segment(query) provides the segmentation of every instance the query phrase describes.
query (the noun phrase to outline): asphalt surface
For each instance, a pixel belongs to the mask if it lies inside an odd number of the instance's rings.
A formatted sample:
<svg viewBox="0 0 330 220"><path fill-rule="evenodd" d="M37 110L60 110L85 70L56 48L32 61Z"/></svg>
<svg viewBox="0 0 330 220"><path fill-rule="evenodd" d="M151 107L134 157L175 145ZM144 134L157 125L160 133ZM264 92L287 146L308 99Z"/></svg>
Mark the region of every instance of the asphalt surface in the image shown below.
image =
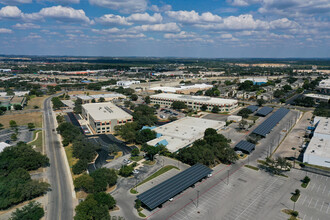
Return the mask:
<svg viewBox="0 0 330 220"><path fill-rule="evenodd" d="M60 142L57 135L54 121L53 112L51 106L51 96L45 100L44 105L44 119L45 141L45 147L47 155L50 160L50 165L47 171L48 179L51 186L51 190L48 194L48 203L46 206L46 220L68 220L73 219L73 207L72 190L70 186L70 181L69 175L66 171L66 165L65 161L66 159L61 152L61 147Z"/></svg>

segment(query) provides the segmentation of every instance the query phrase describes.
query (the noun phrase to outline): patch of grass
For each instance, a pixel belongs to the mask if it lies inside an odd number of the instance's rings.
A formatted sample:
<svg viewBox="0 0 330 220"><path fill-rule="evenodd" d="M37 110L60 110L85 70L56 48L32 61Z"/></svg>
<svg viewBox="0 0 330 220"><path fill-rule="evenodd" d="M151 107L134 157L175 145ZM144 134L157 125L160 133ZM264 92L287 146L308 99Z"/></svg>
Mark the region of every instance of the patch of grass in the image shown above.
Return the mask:
<svg viewBox="0 0 330 220"><path fill-rule="evenodd" d="M302 188L307 188L307 187L309 183L307 183L303 182L301 185Z"/></svg>
<svg viewBox="0 0 330 220"><path fill-rule="evenodd" d="M12 120L16 121L16 122L19 126L22 125L26 125L29 123L34 123L35 125L35 127L42 127L42 113L40 112L36 112L26 113L22 112L22 114L16 114L10 115L12 114L7 114L0 116L0 119L1 123L5 126L2 128L9 128L9 121Z"/></svg>
<svg viewBox="0 0 330 220"><path fill-rule="evenodd" d="M139 186L151 180L152 179L153 179L158 176L159 176L164 173L172 169L176 169L179 170L179 168L176 168L178 167L171 165L167 165L169 166L166 166L162 168L147 178L138 184L137 186Z"/></svg>
<svg viewBox="0 0 330 220"><path fill-rule="evenodd" d="M72 148L72 144L69 145L65 147L65 151L67 158L71 173L71 174L73 178L73 179L79 175L74 175L72 172L72 167L76 162L77 164L78 159L73 157L72 153L73 149Z"/></svg>
<svg viewBox="0 0 330 220"><path fill-rule="evenodd" d="M304 165L310 167L319 169L324 170L330 172L330 168L328 167L319 166L315 165L309 164L304 163Z"/></svg>
<svg viewBox="0 0 330 220"><path fill-rule="evenodd" d="M43 103L46 98L50 96L35 97L37 96L30 96L30 101L29 99L27 106L23 109L34 109L34 106L38 106L40 108L38 109L43 109Z"/></svg>
<svg viewBox="0 0 330 220"><path fill-rule="evenodd" d="M143 156L132 156L130 159L130 160L138 162L139 161L143 159Z"/></svg>
<svg viewBox="0 0 330 220"><path fill-rule="evenodd" d="M240 155L242 154L238 154L236 155L240 158L238 159L245 159L247 156L247 154L243 154L243 156Z"/></svg>
<svg viewBox="0 0 330 220"><path fill-rule="evenodd" d="M257 162L263 165L267 165L267 163L263 160L257 160Z"/></svg>
<svg viewBox="0 0 330 220"><path fill-rule="evenodd" d="M299 218L297 218L299 214L299 212L298 211L294 211L290 209L283 209L282 212L286 214L290 215L290 216L289 220L296 220Z"/></svg>
<svg viewBox="0 0 330 220"><path fill-rule="evenodd" d="M149 165L153 165L157 162L155 160L151 161L149 160L147 160L142 163L144 164Z"/></svg>
<svg viewBox="0 0 330 220"><path fill-rule="evenodd" d="M39 130L40 131L34 131L34 138L32 139L35 139L36 135L38 135L37 139L32 142L29 143L30 146L34 146L34 145L36 146L35 150L39 152L42 152L43 144L43 132Z"/></svg>
<svg viewBox="0 0 330 220"><path fill-rule="evenodd" d="M258 119L260 117L257 116L251 115L246 119L249 120L254 121Z"/></svg>
<svg viewBox="0 0 330 220"><path fill-rule="evenodd" d="M130 191L131 194L138 194L138 190L137 192L133 187Z"/></svg>
<svg viewBox="0 0 330 220"><path fill-rule="evenodd" d="M142 214L144 213L138 212L138 215L143 218L147 217L145 216L147 215Z"/></svg>
<svg viewBox="0 0 330 220"><path fill-rule="evenodd" d="M300 195L301 194L295 194L293 195L292 195L291 199L294 203L295 202L299 199Z"/></svg>
<svg viewBox="0 0 330 220"><path fill-rule="evenodd" d="M248 165L243 165L246 167L254 170L259 171L259 168L254 166Z"/></svg>

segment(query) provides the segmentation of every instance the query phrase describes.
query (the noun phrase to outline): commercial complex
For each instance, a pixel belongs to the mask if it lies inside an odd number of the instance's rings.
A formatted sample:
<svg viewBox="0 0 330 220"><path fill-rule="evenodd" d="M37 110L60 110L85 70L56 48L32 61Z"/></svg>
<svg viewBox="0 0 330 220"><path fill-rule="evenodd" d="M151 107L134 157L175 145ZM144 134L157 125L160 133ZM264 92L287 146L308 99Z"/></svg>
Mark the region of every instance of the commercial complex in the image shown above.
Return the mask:
<svg viewBox="0 0 330 220"><path fill-rule="evenodd" d="M113 101L116 100L121 99L125 99L126 97L127 96L117 93L109 93L111 94L107 94L89 95L77 95L77 99L80 99L83 104L90 103L91 103L93 99L95 102L99 102L101 97L102 98L103 98L105 102Z"/></svg>
<svg viewBox="0 0 330 220"><path fill-rule="evenodd" d="M326 94L330 95L330 79L325 79L327 80L322 80L319 84L319 86L317 88L318 91L324 94Z"/></svg>
<svg viewBox="0 0 330 220"><path fill-rule="evenodd" d="M158 138L152 140L147 143L149 145L156 146L160 144L165 145L170 152L175 152L185 147L188 147L195 141L202 138L206 129L211 128L218 130L225 126L225 122L199 118L190 117L186 117L175 121L153 129L157 134Z"/></svg>
<svg viewBox="0 0 330 220"><path fill-rule="evenodd" d="M320 117L316 117L314 120L314 126L316 126L313 136L306 149L305 154L304 152L303 162L310 164L327 167L330 167L330 119L328 118Z"/></svg>
<svg viewBox="0 0 330 220"><path fill-rule="evenodd" d="M128 122L133 122L133 117L109 101L105 103L96 103L86 104L82 105L82 114L84 118L89 124L92 131L97 134L100 133L109 133L113 132L116 125L123 125Z"/></svg>
<svg viewBox="0 0 330 220"><path fill-rule="evenodd" d="M205 90L209 89L213 87L212 85L208 85L203 83L203 84L188 85L183 86L171 87L154 87L149 89L154 92L159 90L165 93L173 93L188 94L195 93L200 90Z"/></svg>
<svg viewBox="0 0 330 220"><path fill-rule="evenodd" d="M121 86L125 88L127 88L131 85L136 84L140 84L140 81L119 81L115 84L118 86Z"/></svg>
<svg viewBox="0 0 330 220"><path fill-rule="evenodd" d="M246 81L252 81L254 85L262 85L267 83L268 82L267 78L247 78L245 79L240 79L240 83L242 83Z"/></svg>
<svg viewBox="0 0 330 220"><path fill-rule="evenodd" d="M233 99L225 99L217 98L202 96L193 96L187 95L173 94L162 93L150 96L151 103L156 104L158 104L162 106L171 106L171 104L175 101L180 101L185 103L188 107L189 108L196 110L200 110L200 109L203 105L207 105L207 110L211 111L215 106L219 107L220 112L230 112L237 108L238 104L238 101Z"/></svg>
<svg viewBox="0 0 330 220"><path fill-rule="evenodd" d="M316 94L304 94L304 97L312 98L315 102L319 103L320 102L328 102L330 99L330 95Z"/></svg>

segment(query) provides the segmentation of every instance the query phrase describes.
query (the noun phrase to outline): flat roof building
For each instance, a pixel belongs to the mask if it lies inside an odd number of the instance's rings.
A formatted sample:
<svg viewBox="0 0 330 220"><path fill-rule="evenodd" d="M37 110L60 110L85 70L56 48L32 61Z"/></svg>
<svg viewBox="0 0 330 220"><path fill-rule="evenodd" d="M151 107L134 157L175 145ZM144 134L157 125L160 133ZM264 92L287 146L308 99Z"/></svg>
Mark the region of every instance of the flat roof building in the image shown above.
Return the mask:
<svg viewBox="0 0 330 220"><path fill-rule="evenodd" d="M151 91L156 91L160 90L165 93L175 93L186 94L195 93L200 90L205 90L209 89L213 87L212 85L208 85L203 83L203 84L188 85L173 87L161 87L161 86L150 88Z"/></svg>
<svg viewBox="0 0 330 220"><path fill-rule="evenodd" d="M186 117L175 121L153 129L152 130L159 134L159 137L146 143L149 145L156 146L160 144L164 144L171 153L176 152L181 149L187 147L191 146L192 143L197 140L203 138L205 130L208 128L212 128L218 130L224 127L226 123L222 121L218 121L207 119L198 118L190 117Z"/></svg>
<svg viewBox="0 0 330 220"><path fill-rule="evenodd" d="M81 100L83 104L90 103L93 101L91 100L95 100L95 102L99 102L100 100L100 98L104 98L105 102L107 102L120 99L126 99L126 96L118 93L109 93L111 94L106 94L88 95L77 95L77 99L79 99Z"/></svg>
<svg viewBox="0 0 330 220"><path fill-rule="evenodd" d="M327 167L330 167L330 118L320 117L318 117L318 121L316 124L316 128L315 128L313 136L306 149L304 154L303 161L304 162L315 165Z"/></svg>
<svg viewBox="0 0 330 220"><path fill-rule="evenodd" d="M322 80L319 84L317 88L317 90L324 94L329 94L330 96L330 79L324 79L326 80Z"/></svg>
<svg viewBox="0 0 330 220"><path fill-rule="evenodd" d="M330 95L316 94L304 94L304 97L308 97L313 99L314 101L319 103L320 102L329 102L330 99Z"/></svg>
<svg viewBox="0 0 330 220"><path fill-rule="evenodd" d="M117 125L123 125L128 122L133 122L133 117L129 114L110 102L105 102L103 103L96 103L86 104L82 105L82 114L85 120L87 120L94 134L105 133L109 133L114 132L114 127Z"/></svg>
<svg viewBox="0 0 330 220"><path fill-rule="evenodd" d="M203 105L207 105L207 110L211 111L215 106L219 107L220 112L230 112L237 108L238 106L238 101L233 99L228 99L216 98L205 96L194 96L177 94L159 93L161 94L151 95L150 97L151 103L156 104L158 104L162 106L171 106L171 104L175 101L180 101L185 103L188 107L189 108L196 110L200 110L200 109Z"/></svg>
<svg viewBox="0 0 330 220"><path fill-rule="evenodd" d="M140 84L140 81L119 81L115 84L118 86L121 86L125 88L127 88L131 85L136 84Z"/></svg>

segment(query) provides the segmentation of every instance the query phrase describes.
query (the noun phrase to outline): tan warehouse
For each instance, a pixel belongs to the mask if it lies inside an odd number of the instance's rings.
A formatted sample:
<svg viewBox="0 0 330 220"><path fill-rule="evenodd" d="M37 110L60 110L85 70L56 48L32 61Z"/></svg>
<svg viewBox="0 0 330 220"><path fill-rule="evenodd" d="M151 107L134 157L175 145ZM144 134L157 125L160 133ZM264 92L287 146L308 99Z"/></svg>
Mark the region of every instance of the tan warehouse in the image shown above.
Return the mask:
<svg viewBox="0 0 330 220"><path fill-rule="evenodd" d="M82 114L84 118L89 124L92 131L96 134L105 133L109 133L114 132L114 127L117 125L123 125L128 122L133 122L133 117L109 101L105 103L98 103L86 104L82 105Z"/></svg>
<svg viewBox="0 0 330 220"><path fill-rule="evenodd" d="M189 108L196 110L200 110L200 108L204 105L206 105L208 110L210 111L212 110L214 106L218 106L220 110L220 112L230 112L234 110L238 107L238 101L233 99L226 99L216 98L204 96L195 96L176 94L169 94L161 93L159 94L150 96L151 103L156 104L158 104L162 106L171 106L171 104L175 101L180 101L185 103L188 107Z"/></svg>
<svg viewBox="0 0 330 220"><path fill-rule="evenodd" d="M103 98L105 102L113 101L115 100L122 99L126 99L126 96L118 93L109 93L111 94L107 94L89 95L78 95L77 98L78 99L84 104L88 103L92 103L93 101L91 100L94 100L96 102L100 102L100 98Z"/></svg>

